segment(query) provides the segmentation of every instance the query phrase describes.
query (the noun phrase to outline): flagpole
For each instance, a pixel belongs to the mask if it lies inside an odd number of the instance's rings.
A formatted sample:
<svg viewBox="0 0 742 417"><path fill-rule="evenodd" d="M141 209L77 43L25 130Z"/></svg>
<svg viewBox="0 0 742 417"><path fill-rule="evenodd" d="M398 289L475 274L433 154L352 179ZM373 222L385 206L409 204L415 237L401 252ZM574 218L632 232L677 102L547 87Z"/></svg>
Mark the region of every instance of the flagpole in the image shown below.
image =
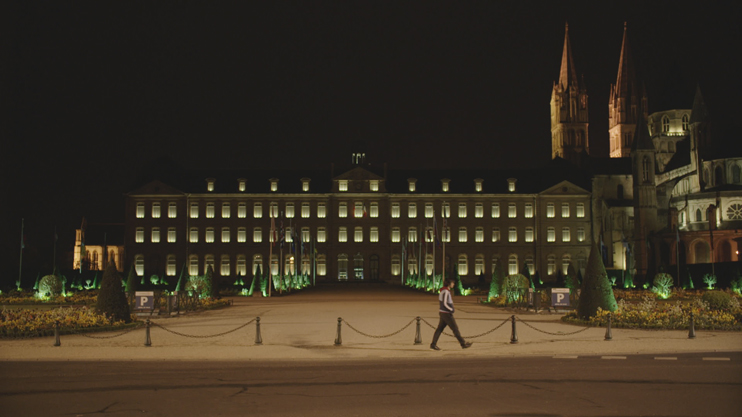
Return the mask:
<svg viewBox="0 0 742 417"><path fill-rule="evenodd" d="M316 286L316 267L315 244L315 240L310 237L310 240L312 244L312 266L313 282L313 286Z"/></svg>
<svg viewBox="0 0 742 417"><path fill-rule="evenodd" d="M19 276L17 288L20 289L22 273L22 261L24 245L24 218L22 218L21 233L20 251L19 270Z"/></svg>
<svg viewBox="0 0 742 417"><path fill-rule="evenodd" d="M55 224L54 231L54 236L53 255L53 269L52 273L55 273L56 271L56 254L57 234L57 228Z"/></svg>
<svg viewBox="0 0 742 417"><path fill-rule="evenodd" d="M443 246L442 253L442 286L445 286L445 252L446 240L447 226L445 205L446 203L444 202L442 213L442 237L443 243L442 248Z"/></svg>
<svg viewBox="0 0 742 417"><path fill-rule="evenodd" d="M402 254L401 273L401 285L404 285L404 277L405 263L406 247L404 238L402 242Z"/></svg>
<svg viewBox="0 0 742 417"><path fill-rule="evenodd" d="M679 231L679 225L676 225L676 255L677 277L677 286L679 287L681 286L680 273L680 267L679 248L680 244Z"/></svg>
<svg viewBox="0 0 742 417"><path fill-rule="evenodd" d="M275 239L274 238L274 234L275 222L272 213L272 209L270 209L269 213L271 221L271 226L269 232L269 250L268 269L267 267L268 273L268 296L271 297L272 273L272 251Z"/></svg>

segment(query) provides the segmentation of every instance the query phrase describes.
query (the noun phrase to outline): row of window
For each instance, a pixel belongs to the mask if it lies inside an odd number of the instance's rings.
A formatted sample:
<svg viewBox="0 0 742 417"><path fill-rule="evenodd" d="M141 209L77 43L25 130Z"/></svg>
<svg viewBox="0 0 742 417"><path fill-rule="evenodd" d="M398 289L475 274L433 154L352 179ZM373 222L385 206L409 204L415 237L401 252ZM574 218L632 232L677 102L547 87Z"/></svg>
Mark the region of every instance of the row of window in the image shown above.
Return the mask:
<svg viewBox="0 0 742 417"><path fill-rule="evenodd" d="M430 243L437 239L434 227L427 227L422 230L424 236L420 237L418 227L409 227L405 239L408 243L423 240ZM282 237L284 241L291 242L296 239L302 242L311 242L310 228L306 227L298 231L289 227L285 227ZM337 242L342 243L349 241L349 227L338 226ZM206 227L203 238L205 243L214 243L217 230L212 227ZM260 227L254 227L252 231L252 243L263 243L264 230ZM390 237L392 243L399 243L403 240L402 229L398 227L392 227ZM232 230L229 226L221 228L220 241L224 243L230 243L232 238ZM364 242L364 228L359 226L352 229L353 233L353 242L359 243ZM459 226L457 242L466 243L469 239L469 228ZM371 243L379 243L379 228L371 226L368 230L368 238ZM150 243L161 243L161 228L153 227L150 232ZM474 242L481 243L485 241L485 232L483 227L475 227L474 232ZM327 229L319 226L316 231L316 242L323 243L327 241ZM192 243L199 243L199 227L190 227L188 241ZM238 243L247 243L247 228L241 226L237 231L236 239ZM572 242L572 229L564 226L561 230L561 242ZM511 226L508 230L508 242L514 243L519 241L518 228ZM534 227L526 227L523 236L524 242L533 242L535 238ZM166 239L167 243L177 243L176 228L172 227L167 229ZM135 230L135 243L145 243L145 230L142 226ZM557 232L556 227L547 227L546 242L556 242ZM491 228L491 242L501 242L501 233L499 228ZM451 227L442 228L442 241L451 242ZM585 227L578 227L576 235L578 242L583 242L585 238ZM269 243L280 238L277 232L272 234L267 230Z"/></svg>
<svg viewBox="0 0 742 417"><path fill-rule="evenodd" d="M350 180L338 180L338 191L345 192L349 191L349 186ZM377 192L380 190L380 180L369 180L368 182L370 191ZM450 191L450 179L445 178L441 180L441 191L446 192ZM208 193L215 191L215 179L209 178L206 180ZM275 178L269 179L270 185L270 190L274 192L278 191L278 186L279 180ZM415 193L417 179L408 178L408 190ZM474 179L476 192L483 192L483 179ZM238 190L242 192L246 191L247 179L238 179ZM302 178L302 191L307 192L310 190L309 186L311 180L308 178ZM516 179L508 178L509 191L514 192Z"/></svg>
<svg viewBox="0 0 742 417"><path fill-rule="evenodd" d="M211 254L205 254L201 270L198 255L193 254L188 257L188 271L189 275L195 276L201 273L205 274L209 267L222 276L240 275L245 277L248 273L247 268L248 264L246 255L241 254L236 256L236 265L232 271L231 256L225 254L220 256L218 270L215 256ZM462 253L457 256L458 275L468 276L471 271L477 276L487 273L485 269L485 255L477 254L474 258L473 272L469 268L469 255ZM434 273L435 261L434 256L430 254L419 260L413 255L407 258L407 274L416 274L420 273L420 267L424 268L424 272L429 275ZM293 255L285 255L284 260L283 273L292 275L297 272L301 274L312 274L312 258L308 255L304 255L301 259L300 269L296 271L296 262ZM568 274L572 259L569 254L562 255L560 272L557 268L557 257L551 253L547 258L547 275L553 275L557 273ZM177 268L176 255L172 254L166 256L165 276L177 276ZM320 276L325 276L327 272L327 263L325 254L318 254L315 259L315 273ZM509 254L507 268L508 274L514 274L522 272L517 254ZM400 255L392 255L390 273L394 276L399 276L402 271L402 259ZM339 276L347 277L348 254L339 254L337 258ZM263 257L260 253L252 256L252 266L250 274L255 274L258 268L264 272ZM144 256L140 254L135 256L135 272L141 277L144 273L145 267ZM536 270L533 255L526 255L524 265L530 274L534 274ZM279 274L279 255L273 254L271 261L271 272L274 276ZM363 268L363 255L355 255L354 264ZM490 273L494 270L499 260L499 256L493 256ZM585 263L584 258L579 258L577 268L583 268ZM425 265L419 264L421 260Z"/></svg>
<svg viewBox="0 0 742 417"><path fill-rule="evenodd" d="M379 217L379 202L370 202L368 209L363 201L352 202L349 210L349 202L338 202L338 218L345 218L349 216L358 218L368 216L374 218ZM294 218L296 214L294 203L288 202L284 205L285 212L280 213L277 201L269 204L269 217L277 218L279 217ZM418 218L418 203L411 202L406 205L406 217L411 218ZM391 205L390 218L401 218L402 204L394 201ZM424 211L424 218L435 218L434 203L430 202L421 206ZM507 218L518 218L518 207L516 203L507 203ZM469 203L458 203L458 218L466 218L469 214ZM474 203L474 218L483 218L485 211L485 203ZM205 218L215 218L216 204L212 202L206 202ZM495 218L501 218L501 208L500 203L492 203L490 207L490 217ZM300 207L300 214L302 218L309 218L311 214L311 207L309 202L303 202ZM321 202L316 205L316 218L325 218L327 214L326 203ZM224 202L221 206L221 218L230 218L232 214L230 202ZM523 217L533 219L534 211L533 203L525 203L523 207ZM154 201L151 205L151 218L161 218L161 204ZM253 206L253 218L263 218L263 204L257 201ZM237 203L237 218L247 218L247 203ZM546 203L546 218L556 218L556 203ZM561 203L561 218L571 218L571 203ZM575 216L579 218L585 218L585 208L584 203L575 203ZM144 202L138 202L136 209L136 218L145 218L146 208ZM190 205L190 218L199 218L199 203L193 201ZM177 218L177 206L175 202L168 202L168 218ZM441 211L445 217L450 217L451 213L450 203L443 202L441 206Z"/></svg>

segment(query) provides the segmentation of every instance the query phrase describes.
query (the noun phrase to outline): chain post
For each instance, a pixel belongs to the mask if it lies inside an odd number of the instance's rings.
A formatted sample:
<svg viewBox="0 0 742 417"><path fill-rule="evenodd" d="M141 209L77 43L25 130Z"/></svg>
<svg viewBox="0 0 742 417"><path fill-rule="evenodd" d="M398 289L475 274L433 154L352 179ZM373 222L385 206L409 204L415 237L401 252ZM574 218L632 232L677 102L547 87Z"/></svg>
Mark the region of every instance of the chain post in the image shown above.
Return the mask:
<svg viewBox="0 0 742 417"><path fill-rule="evenodd" d="M61 346L59 330L60 328L60 323L57 319L57 321L55 321L54 329L55 341L53 346L57 347Z"/></svg>
<svg viewBox="0 0 742 417"><path fill-rule="evenodd" d="M421 319L418 315L416 318L417 325L416 323L416 334L414 342L415 345L419 345L422 344L421 334L420 323Z"/></svg>
<svg viewBox="0 0 742 417"><path fill-rule="evenodd" d="M262 345L262 339L260 327L260 317L256 317L256 328L255 345Z"/></svg>
<svg viewBox="0 0 742 417"><path fill-rule="evenodd" d="M342 318L339 317L338 319L337 330L337 335L335 341L335 346L339 346L342 345L341 333L342 323Z"/></svg>
<svg viewBox="0 0 742 417"><path fill-rule="evenodd" d="M690 339L694 339L696 338L694 320L694 316L692 310L690 313L689 333L688 338Z"/></svg>
<svg viewBox="0 0 742 417"><path fill-rule="evenodd" d="M518 343L518 339L516 329L516 320L515 315L511 315L512 325L511 339L510 343L512 344L516 344Z"/></svg>
<svg viewBox="0 0 742 417"><path fill-rule="evenodd" d="M151 346L150 327L151 323L149 317L146 321L145 336L146 334L145 341L145 346L149 347Z"/></svg>
<svg viewBox="0 0 742 417"><path fill-rule="evenodd" d="M611 329L612 323L612 315L609 311L608 316L607 327L605 335L605 339L607 341L612 340L612 333Z"/></svg>

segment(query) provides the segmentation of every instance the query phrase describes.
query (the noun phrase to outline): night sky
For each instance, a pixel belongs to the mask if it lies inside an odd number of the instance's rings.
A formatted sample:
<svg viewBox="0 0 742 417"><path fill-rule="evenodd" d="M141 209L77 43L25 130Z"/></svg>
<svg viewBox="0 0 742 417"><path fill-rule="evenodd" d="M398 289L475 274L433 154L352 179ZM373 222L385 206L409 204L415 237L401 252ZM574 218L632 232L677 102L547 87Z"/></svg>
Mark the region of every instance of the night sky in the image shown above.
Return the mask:
<svg viewBox="0 0 742 417"><path fill-rule="evenodd" d="M586 80L590 103L590 146L592 155L608 156L607 107L610 84L615 82L625 20L639 74L646 83L651 111L691 107L696 86L700 85L714 124L714 139L739 150L740 136L733 130L742 111L740 57L742 8L730 2L696 2L691 8L684 2L461 2L355 2L242 2L18 1L2 6L0 77L3 187L0 285L8 285L17 278L21 217L26 219L26 255L47 266L51 264L55 224L59 232L58 252L70 251L83 215L91 222L123 222L123 196L138 175L164 156L183 166L197 168L328 167L331 162L348 163L353 145L364 142L372 164L389 163L390 168L479 167L539 166L550 159L549 103L552 86L558 75L567 21L577 70Z"/></svg>

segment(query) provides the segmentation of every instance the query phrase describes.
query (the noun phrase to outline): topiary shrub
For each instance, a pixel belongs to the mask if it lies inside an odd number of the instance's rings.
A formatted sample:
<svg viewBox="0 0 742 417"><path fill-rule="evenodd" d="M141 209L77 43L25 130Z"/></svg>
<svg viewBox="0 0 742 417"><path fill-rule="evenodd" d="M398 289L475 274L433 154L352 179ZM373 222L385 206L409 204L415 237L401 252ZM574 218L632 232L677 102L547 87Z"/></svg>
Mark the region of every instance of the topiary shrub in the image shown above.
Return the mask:
<svg viewBox="0 0 742 417"><path fill-rule="evenodd" d="M580 298L578 304L577 313L580 318L585 319L596 315L599 308L605 310L613 312L617 309L617 305L610 282L607 275L600 253L595 243L594 243L591 250L581 288Z"/></svg>
<svg viewBox="0 0 742 417"><path fill-rule="evenodd" d="M57 296L61 294L63 290L63 285L62 281L60 277L56 275L47 275L42 277L38 284L38 295L41 297L52 297Z"/></svg>
<svg viewBox="0 0 742 417"><path fill-rule="evenodd" d="M503 291L506 297L508 303L515 302L524 297L530 285L528 278L521 274L515 274L506 276L503 282Z"/></svg>
<svg viewBox="0 0 742 417"><path fill-rule="evenodd" d="M131 322L131 316L127 299L123 288L122 279L116 268L115 263L111 261L107 266L102 278L96 304L96 309L101 313L117 321L121 320L127 323Z"/></svg>
<svg viewBox="0 0 742 417"><path fill-rule="evenodd" d="M703 294L701 299L708 305L709 309L716 310L727 310L731 308L733 303L732 296L726 292L720 291L708 291Z"/></svg>
<svg viewBox="0 0 742 417"><path fill-rule="evenodd" d="M664 273L659 273L655 275L653 283L654 285L651 290L659 297L665 299L669 298L671 294L671 290L673 282L673 278L670 274Z"/></svg>

